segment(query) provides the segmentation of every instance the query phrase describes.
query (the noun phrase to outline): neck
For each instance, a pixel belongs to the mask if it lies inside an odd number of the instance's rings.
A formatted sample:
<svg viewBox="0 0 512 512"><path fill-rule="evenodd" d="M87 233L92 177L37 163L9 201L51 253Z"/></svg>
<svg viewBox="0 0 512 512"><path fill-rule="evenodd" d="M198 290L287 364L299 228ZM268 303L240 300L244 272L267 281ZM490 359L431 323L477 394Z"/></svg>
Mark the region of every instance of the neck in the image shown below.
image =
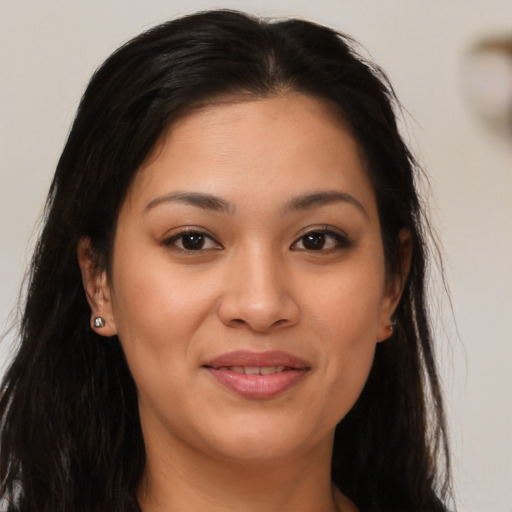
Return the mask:
<svg viewBox="0 0 512 512"><path fill-rule="evenodd" d="M279 460L227 460L213 454L207 455L188 446L172 442L172 450L146 439L147 464L144 479L139 490L139 501L143 512L175 512L186 511L233 512L243 510L247 512L351 512L355 510L330 482L330 464L332 449L332 439L327 439L319 446L312 448L309 452Z"/></svg>

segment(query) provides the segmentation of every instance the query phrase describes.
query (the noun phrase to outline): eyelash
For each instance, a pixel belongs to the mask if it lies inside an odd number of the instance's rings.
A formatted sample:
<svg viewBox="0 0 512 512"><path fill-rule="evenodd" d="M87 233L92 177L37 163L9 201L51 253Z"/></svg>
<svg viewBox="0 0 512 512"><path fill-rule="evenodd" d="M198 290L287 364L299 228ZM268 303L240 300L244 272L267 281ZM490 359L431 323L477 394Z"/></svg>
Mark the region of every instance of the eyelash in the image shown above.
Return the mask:
<svg viewBox="0 0 512 512"><path fill-rule="evenodd" d="M334 242L335 245L326 249L322 248L318 249L309 249L305 247L294 250L306 251L315 253L318 252L331 252L342 249L351 247L352 243L346 235L335 231L327 226L320 228L315 228L309 229L305 232L291 245L291 250L301 242L303 243L307 236L319 235L323 237L325 242L329 239Z"/></svg>
<svg viewBox="0 0 512 512"><path fill-rule="evenodd" d="M214 238L203 231L199 229L193 228L189 228L179 232L164 240L163 240L162 244L166 247L176 250L181 251L188 254L196 254L203 251L201 250L216 249L218 250L223 248L220 243L215 240ZM188 235L190 236L194 235L198 235L203 238L204 242L209 241L214 243L216 247L208 247L207 249L203 249L203 245L198 249L188 249L183 246L183 238ZM181 247L177 244L181 239Z"/></svg>
<svg viewBox="0 0 512 512"><path fill-rule="evenodd" d="M334 231L326 226L322 228L309 229L305 232L291 245L290 249L293 250L313 252L332 252L341 249L350 247L352 243L346 235ZM164 240L162 244L167 247L189 254L196 254L205 250L209 250L214 249L219 250L224 248L214 238L199 229L190 228L181 231ZM318 249L314 249L305 247L301 248L296 247L301 241L303 245L307 236L311 237L316 235L324 238L321 242L328 243L329 239L334 242L335 245L326 249L322 247ZM196 235L202 238L203 244L197 249L187 249L183 244L183 238L187 236ZM204 244L209 242L216 246L204 248ZM177 244L181 239L181 247Z"/></svg>

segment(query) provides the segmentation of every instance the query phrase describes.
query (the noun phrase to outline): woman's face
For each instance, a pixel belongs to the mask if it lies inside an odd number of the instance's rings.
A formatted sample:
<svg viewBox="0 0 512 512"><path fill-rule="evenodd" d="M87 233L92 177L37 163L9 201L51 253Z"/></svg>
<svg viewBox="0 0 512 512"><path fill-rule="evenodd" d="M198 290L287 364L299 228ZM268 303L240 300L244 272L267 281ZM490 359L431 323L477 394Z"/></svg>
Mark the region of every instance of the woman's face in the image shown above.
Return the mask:
<svg viewBox="0 0 512 512"><path fill-rule="evenodd" d="M201 109L174 124L138 173L120 210L114 245L112 271L107 284L103 278L103 299L93 306L93 313L103 316L108 324L97 332L119 336L138 390L141 418L146 444L199 449L202 453L238 459L276 459L299 455L319 446L330 446L335 426L353 406L367 379L377 342L390 335L386 328L399 296L399 284L386 278L376 201L356 143L323 103L304 95L293 94L255 101L222 103Z"/></svg>

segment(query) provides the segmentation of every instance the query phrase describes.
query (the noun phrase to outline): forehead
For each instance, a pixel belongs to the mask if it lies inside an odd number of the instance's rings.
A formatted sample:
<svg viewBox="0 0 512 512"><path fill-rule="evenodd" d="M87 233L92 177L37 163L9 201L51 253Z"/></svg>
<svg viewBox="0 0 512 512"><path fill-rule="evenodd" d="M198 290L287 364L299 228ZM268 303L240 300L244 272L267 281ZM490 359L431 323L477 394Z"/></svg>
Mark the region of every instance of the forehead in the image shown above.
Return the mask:
<svg viewBox="0 0 512 512"><path fill-rule="evenodd" d="M191 190L225 196L237 195L242 199L260 197L286 200L287 195L299 195L315 189L337 188L348 189L370 202L374 201L372 189L358 145L333 108L327 103L305 95L295 93L268 98L245 101L224 100L199 108L176 122L165 132L137 174L129 193L130 201L151 201L153 195L166 192Z"/></svg>

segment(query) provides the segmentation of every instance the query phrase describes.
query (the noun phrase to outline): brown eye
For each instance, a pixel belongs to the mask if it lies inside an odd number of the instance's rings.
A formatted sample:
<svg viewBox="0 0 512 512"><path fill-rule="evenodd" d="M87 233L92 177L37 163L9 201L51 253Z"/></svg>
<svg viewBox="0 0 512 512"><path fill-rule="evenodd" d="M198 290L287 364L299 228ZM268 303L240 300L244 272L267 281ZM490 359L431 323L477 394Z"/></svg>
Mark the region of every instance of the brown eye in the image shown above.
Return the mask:
<svg viewBox="0 0 512 512"><path fill-rule="evenodd" d="M204 233L197 231L186 231L177 234L165 240L162 244L168 247L188 252L197 252L202 250L215 249L219 249L222 247L218 243L209 236Z"/></svg>
<svg viewBox="0 0 512 512"><path fill-rule="evenodd" d="M315 232L313 233L309 233L302 237L302 242L304 249L309 250L320 250L324 248L326 240L325 233Z"/></svg>
<svg viewBox="0 0 512 512"><path fill-rule="evenodd" d="M205 244L205 240L206 238L204 234L200 233L189 233L181 236L181 243L184 249L192 251L199 250L203 248Z"/></svg>
<svg viewBox="0 0 512 512"><path fill-rule="evenodd" d="M351 243L344 235L330 231L324 230L322 231L310 231L299 238L291 247L292 250L313 251L327 251L350 247Z"/></svg>

